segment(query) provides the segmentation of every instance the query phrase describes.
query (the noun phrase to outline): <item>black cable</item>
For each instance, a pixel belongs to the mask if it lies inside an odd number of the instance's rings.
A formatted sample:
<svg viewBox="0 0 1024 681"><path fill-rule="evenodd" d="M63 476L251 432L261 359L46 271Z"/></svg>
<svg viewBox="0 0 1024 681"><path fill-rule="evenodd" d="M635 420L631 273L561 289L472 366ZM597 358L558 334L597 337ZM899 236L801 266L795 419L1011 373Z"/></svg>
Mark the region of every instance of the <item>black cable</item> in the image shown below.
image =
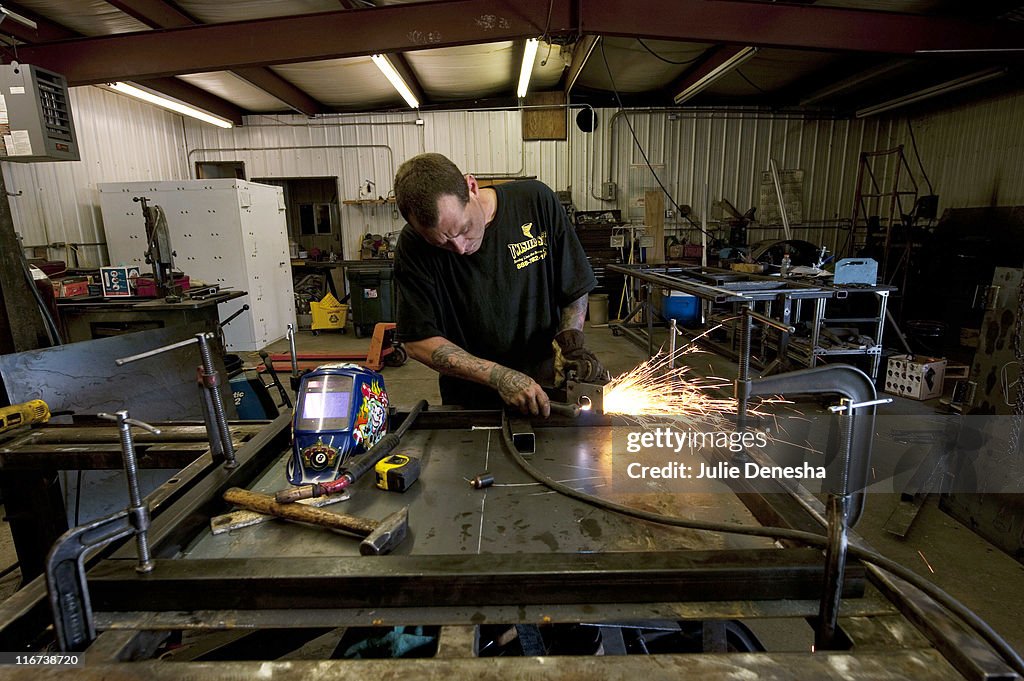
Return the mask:
<svg viewBox="0 0 1024 681"><path fill-rule="evenodd" d="M640 38L636 38L636 39L646 51L658 59L668 64L677 65L684 65L691 64L698 60L701 55L685 61L676 61L668 59L658 54L651 48Z"/></svg>
<svg viewBox="0 0 1024 681"><path fill-rule="evenodd" d="M779 527L757 526L694 520L644 511L581 492L556 481L535 468L521 456L512 441L509 429L503 426L502 435L504 445L518 465L536 481L561 494L596 507L658 524L705 531L792 540L818 547L825 547L830 543L825 535ZM979 617L941 588L900 564L874 552L852 545L847 548L849 555L888 571L922 591L958 617L980 635L1019 673L1024 674L1024 660L1004 639Z"/></svg>
<svg viewBox="0 0 1024 681"><path fill-rule="evenodd" d="M553 47L553 43L548 42L548 49L547 53L545 57L541 62L542 67L546 66L550 56Z"/></svg>
<svg viewBox="0 0 1024 681"><path fill-rule="evenodd" d="M51 314L41 294L37 288L28 262L21 248L18 248L24 274L27 280L30 291L35 299L51 342L55 346L63 345L64 343L55 320Z"/></svg>
<svg viewBox="0 0 1024 681"><path fill-rule="evenodd" d="M909 115L906 119L906 123L910 136L914 152L923 176L929 188L929 194L934 195L935 193L932 185L924 167L919 152L911 122Z"/></svg>
<svg viewBox="0 0 1024 681"><path fill-rule="evenodd" d="M735 71L740 77L756 90L761 93L766 93L766 91L758 86L745 75L738 67Z"/></svg>
<svg viewBox="0 0 1024 681"><path fill-rule="evenodd" d="M714 239L713 235L699 226L688 215L684 215L684 212L661 180L650 162L648 157L636 134L628 115L625 114L621 98L615 84L614 79L607 60L603 41L601 41L601 49L602 57L610 82L612 90L618 104L619 111L624 113L623 117L627 124L634 142L641 154L648 168L668 199L676 209L679 215L684 217L699 231Z"/></svg>
<svg viewBox="0 0 1024 681"><path fill-rule="evenodd" d="M547 40L550 27L551 18L553 9L554 0L549 0L549 6L543 36L544 39Z"/></svg>

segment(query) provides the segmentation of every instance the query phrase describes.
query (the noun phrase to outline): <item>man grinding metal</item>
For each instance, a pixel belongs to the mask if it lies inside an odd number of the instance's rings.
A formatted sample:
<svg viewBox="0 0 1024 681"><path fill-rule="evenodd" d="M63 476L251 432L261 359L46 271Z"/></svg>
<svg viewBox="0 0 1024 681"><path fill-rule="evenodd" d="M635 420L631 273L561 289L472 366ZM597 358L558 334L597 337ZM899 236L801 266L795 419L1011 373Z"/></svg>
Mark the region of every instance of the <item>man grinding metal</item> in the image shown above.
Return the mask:
<svg viewBox="0 0 1024 681"><path fill-rule="evenodd" d="M401 164L393 184L398 208L407 223L398 240L394 270L399 287L398 336L412 358L438 371L442 403L480 409L500 407L502 402L534 415L549 416L549 399L540 384L559 385L571 369L580 381L606 380L608 374L595 355L585 347L583 330L588 294L596 285L596 279L565 212L554 193L540 181L525 180L482 189L473 175L463 175L454 163L439 153L424 153Z"/></svg>

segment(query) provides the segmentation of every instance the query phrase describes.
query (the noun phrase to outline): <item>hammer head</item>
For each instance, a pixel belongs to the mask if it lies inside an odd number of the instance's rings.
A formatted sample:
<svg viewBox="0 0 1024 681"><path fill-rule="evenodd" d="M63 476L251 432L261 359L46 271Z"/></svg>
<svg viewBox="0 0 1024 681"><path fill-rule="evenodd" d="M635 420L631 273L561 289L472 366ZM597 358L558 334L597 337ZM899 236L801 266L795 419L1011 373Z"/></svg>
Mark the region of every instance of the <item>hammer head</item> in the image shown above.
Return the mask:
<svg viewBox="0 0 1024 681"><path fill-rule="evenodd" d="M360 554L365 555L381 555L388 554L404 540L408 529L408 507L404 507L383 519L371 533L364 538L360 544Z"/></svg>

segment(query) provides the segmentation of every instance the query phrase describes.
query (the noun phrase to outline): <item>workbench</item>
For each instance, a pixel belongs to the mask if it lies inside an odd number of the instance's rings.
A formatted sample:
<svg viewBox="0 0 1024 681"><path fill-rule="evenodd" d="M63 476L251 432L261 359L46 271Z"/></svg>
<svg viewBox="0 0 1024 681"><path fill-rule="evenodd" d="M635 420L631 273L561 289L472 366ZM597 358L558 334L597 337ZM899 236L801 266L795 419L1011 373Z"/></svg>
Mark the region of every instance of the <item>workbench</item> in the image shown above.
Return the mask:
<svg viewBox="0 0 1024 681"><path fill-rule="evenodd" d="M87 296L61 299L57 300L58 311L66 329L66 342L77 342L137 331L200 322L210 332L219 333L219 305L246 295L245 291L227 290L202 300L184 299L180 302L170 303L161 298L149 299L135 297L117 298L105 298L101 296Z"/></svg>
<svg viewBox="0 0 1024 681"><path fill-rule="evenodd" d="M888 297L897 289L888 285L834 285L828 277L780 277L737 272L711 267L682 267L667 265L610 265L608 269L626 276L647 293L621 323L612 325L613 329L648 347L649 354L653 353L654 345L652 335L655 313L650 302L656 288L690 294L702 300L704 325L700 331L683 331L721 355L737 360L739 352L739 308L745 306L785 326L796 327L803 324L807 329L804 335L759 329L753 345L757 350L749 360L765 375L794 366L812 367L836 357L845 358L866 357L869 362L868 373L873 380L877 378L881 362ZM852 345L826 344L823 339L829 325L863 325L870 333L873 344ZM829 318L829 306L841 305L851 297L860 298L869 293L873 306L869 314ZM701 331L715 326L721 327L723 339ZM636 323L630 321L639 315L643 321Z"/></svg>
<svg viewBox="0 0 1024 681"><path fill-rule="evenodd" d="M529 423L494 412L431 410L422 413L404 438L399 451L422 458L422 478L404 495L377 490L368 476L354 484L343 512L377 519L408 505L411 533L391 556L358 556L356 540L321 529L277 521L213 536L209 519L230 509L220 496L232 486L269 492L284 487L290 415L283 415L237 448L238 468L228 469L205 453L147 499L154 518L148 534L156 568L146 575L136 572L136 545L130 538L87 562L88 580L98 636L83 652L84 669L38 669L36 678L271 678L280 679L337 678L505 679L610 678L944 679L1017 677L977 636L954 622L929 599L879 568L851 563L845 577L840 621L850 649L814 652L735 652L723 633L728 622L771 618L804 629L817 612L824 567L819 550L768 539L661 526L613 513L551 491L528 476L510 456L514 432L535 435L536 453L522 455L546 474L574 488L648 511L749 525L762 523L822 533L823 504L806 489L787 482L768 491L710 481L702 491L681 495L655 482L640 489L619 487L612 445L614 421L596 415ZM327 635L339 627L389 627L403 625L440 626L437 653L429 659L340 660L323 658L279 660L303 640ZM542 625L581 622L602 627L606 656L476 657L480 624ZM44 640L49 613L44 583L38 578L0 606L0 650L26 650ZM623 655L620 626L701 624L704 651L690 654ZM215 643L162 651L167 660L153 659L168 632L213 633ZM244 657L218 656L216 637L222 642L254 637ZM476 490L467 481L485 470L495 475L495 486ZM17 679L22 670L0 666L0 679ZM724 455L713 450L704 454L710 462Z"/></svg>

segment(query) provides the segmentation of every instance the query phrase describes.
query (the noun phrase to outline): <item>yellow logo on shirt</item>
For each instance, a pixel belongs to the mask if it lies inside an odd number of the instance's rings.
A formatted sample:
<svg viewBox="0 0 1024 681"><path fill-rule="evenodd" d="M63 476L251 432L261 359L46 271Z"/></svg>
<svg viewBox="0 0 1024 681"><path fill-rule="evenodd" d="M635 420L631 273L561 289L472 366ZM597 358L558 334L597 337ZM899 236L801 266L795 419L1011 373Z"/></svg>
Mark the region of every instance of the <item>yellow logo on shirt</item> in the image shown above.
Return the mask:
<svg viewBox="0 0 1024 681"><path fill-rule="evenodd" d="M547 257L548 253L546 232L541 232L538 237L533 236L533 223L522 224L520 228L527 240L508 244L511 256L517 269L522 269Z"/></svg>

